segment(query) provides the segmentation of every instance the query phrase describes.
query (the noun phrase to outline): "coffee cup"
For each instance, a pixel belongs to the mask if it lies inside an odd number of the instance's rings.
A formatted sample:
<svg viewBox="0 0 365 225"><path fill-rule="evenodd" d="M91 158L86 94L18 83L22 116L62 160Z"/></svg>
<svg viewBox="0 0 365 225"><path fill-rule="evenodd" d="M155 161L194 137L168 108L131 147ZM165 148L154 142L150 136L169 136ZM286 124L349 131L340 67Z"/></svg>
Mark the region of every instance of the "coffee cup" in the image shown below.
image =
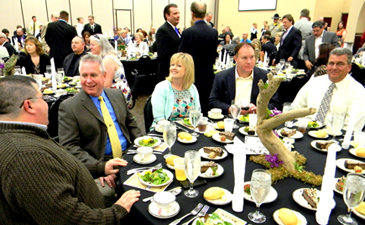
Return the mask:
<svg viewBox="0 0 365 225"><path fill-rule="evenodd" d="M165 120L160 120L156 125L155 130L159 132L163 132L164 131L164 127L165 125L169 125L170 123L169 121Z"/></svg>
<svg viewBox="0 0 365 225"><path fill-rule="evenodd" d="M140 159L140 161L146 161L150 160L151 156L152 156L153 150L151 147L140 147L138 148L137 149L137 153Z"/></svg>
<svg viewBox="0 0 365 225"><path fill-rule="evenodd" d="M199 120L198 128L199 132L205 132L207 128L208 122L208 118L206 117L202 117L200 121Z"/></svg>
<svg viewBox="0 0 365 225"><path fill-rule="evenodd" d="M209 110L209 115L212 117L220 117L222 112L222 109L217 108L213 108L213 110L212 108L210 112Z"/></svg>
<svg viewBox="0 0 365 225"><path fill-rule="evenodd" d="M57 91L56 89L56 93L55 91L56 95L60 95L58 96L65 94L66 92L66 91L62 89L58 89Z"/></svg>
<svg viewBox="0 0 365 225"><path fill-rule="evenodd" d="M172 212L174 210L173 203L175 202L176 198L177 197L173 194L174 193L162 191L164 192L159 192L154 195L153 197L153 201L156 204L157 208L161 208L163 210L168 213Z"/></svg>

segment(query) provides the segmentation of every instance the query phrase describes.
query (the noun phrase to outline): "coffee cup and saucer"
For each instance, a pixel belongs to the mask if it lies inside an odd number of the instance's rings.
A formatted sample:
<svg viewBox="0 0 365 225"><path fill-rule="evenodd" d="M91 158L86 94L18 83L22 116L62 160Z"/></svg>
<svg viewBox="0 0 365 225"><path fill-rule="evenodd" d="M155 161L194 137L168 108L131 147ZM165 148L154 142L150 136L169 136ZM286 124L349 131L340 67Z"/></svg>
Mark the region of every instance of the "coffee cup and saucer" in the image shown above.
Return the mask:
<svg viewBox="0 0 365 225"><path fill-rule="evenodd" d="M162 120L158 122L155 126L155 131L159 133L163 133L164 129L165 124L166 125L169 125L170 123L170 122L166 120Z"/></svg>
<svg viewBox="0 0 365 225"><path fill-rule="evenodd" d="M223 119L224 117L224 115L222 113L222 109L217 108L213 108L209 111L208 112L208 117L211 119L215 119L215 120L219 119Z"/></svg>
<svg viewBox="0 0 365 225"><path fill-rule="evenodd" d="M159 192L154 195L149 206L148 207L148 212L153 216L157 218L164 219L172 218L173 217L178 214L180 210L180 206L179 205L176 201L176 197L173 193L164 191L163 192Z"/></svg>
<svg viewBox="0 0 365 225"><path fill-rule="evenodd" d="M153 154L153 149L150 147L141 147L137 148L137 154L133 157L133 161L137 163L138 164L148 164L152 163L157 159L156 155Z"/></svg>

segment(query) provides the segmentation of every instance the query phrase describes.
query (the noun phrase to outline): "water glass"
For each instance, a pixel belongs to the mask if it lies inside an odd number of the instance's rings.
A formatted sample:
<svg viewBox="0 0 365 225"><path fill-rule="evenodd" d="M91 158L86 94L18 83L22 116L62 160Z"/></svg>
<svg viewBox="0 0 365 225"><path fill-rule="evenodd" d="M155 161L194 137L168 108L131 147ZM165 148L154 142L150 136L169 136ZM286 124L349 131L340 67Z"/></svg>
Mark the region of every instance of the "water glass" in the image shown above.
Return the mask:
<svg viewBox="0 0 365 225"><path fill-rule="evenodd" d="M191 125L195 128L193 129L195 130L199 123L201 116L200 110L199 110L193 109L195 110L190 110L189 118L190 120ZM198 137L199 136L195 131L191 134L196 137Z"/></svg>
<svg viewBox="0 0 365 225"><path fill-rule="evenodd" d="M171 152L171 148L174 144L176 140L176 126L172 123L169 124L164 126L163 137L165 142L168 147L169 151L168 153L164 155L164 158L166 158L172 155Z"/></svg>
<svg viewBox="0 0 365 225"><path fill-rule="evenodd" d="M348 207L350 212L346 215L341 215L337 217L338 221L342 224L347 225L357 225L358 223L355 219L351 217L351 213L353 209L359 205L364 199L365 195L365 176L361 174L355 173L350 173L347 175L343 194L343 198L345 203Z"/></svg>
<svg viewBox="0 0 365 225"><path fill-rule="evenodd" d="M365 143L365 132L355 131L354 134L354 141L356 144L358 149L359 148L364 147Z"/></svg>
<svg viewBox="0 0 365 225"><path fill-rule="evenodd" d="M335 136L340 132L344 125L344 122L346 114L344 113L340 113L334 112L332 115L331 128L333 135L332 141L336 142L335 140Z"/></svg>
<svg viewBox="0 0 365 225"><path fill-rule="evenodd" d="M249 127L254 128L256 127L257 123L257 114L249 114Z"/></svg>
<svg viewBox="0 0 365 225"><path fill-rule="evenodd" d="M234 119L232 119L226 118L228 119L224 119L224 122L225 132L232 132L233 130L234 123Z"/></svg>
<svg viewBox="0 0 365 225"><path fill-rule="evenodd" d="M241 102L243 101L237 100L232 100L232 103L230 107L230 111L232 118L233 116L234 121L236 121L241 112ZM233 128L237 129L238 127L239 129L238 125L234 124Z"/></svg>
<svg viewBox="0 0 365 225"><path fill-rule="evenodd" d="M193 184L199 175L201 170L201 157L199 152L194 150L188 150L190 151L186 151L184 156L185 162L184 160L185 168L185 174L190 183L190 189L185 191L184 192L185 196L189 198L194 198L198 196L199 192L199 191L193 189Z"/></svg>

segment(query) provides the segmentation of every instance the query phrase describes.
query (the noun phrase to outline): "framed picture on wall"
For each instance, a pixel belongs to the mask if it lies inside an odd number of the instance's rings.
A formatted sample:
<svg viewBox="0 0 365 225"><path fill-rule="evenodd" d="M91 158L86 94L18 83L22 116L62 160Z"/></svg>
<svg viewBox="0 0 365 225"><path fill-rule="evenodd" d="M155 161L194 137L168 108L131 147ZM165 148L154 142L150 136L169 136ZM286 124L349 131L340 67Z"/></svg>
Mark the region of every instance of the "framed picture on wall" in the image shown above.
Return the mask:
<svg viewBox="0 0 365 225"><path fill-rule="evenodd" d="M239 0L238 11L255 11L272 10L276 10L277 0Z"/></svg>

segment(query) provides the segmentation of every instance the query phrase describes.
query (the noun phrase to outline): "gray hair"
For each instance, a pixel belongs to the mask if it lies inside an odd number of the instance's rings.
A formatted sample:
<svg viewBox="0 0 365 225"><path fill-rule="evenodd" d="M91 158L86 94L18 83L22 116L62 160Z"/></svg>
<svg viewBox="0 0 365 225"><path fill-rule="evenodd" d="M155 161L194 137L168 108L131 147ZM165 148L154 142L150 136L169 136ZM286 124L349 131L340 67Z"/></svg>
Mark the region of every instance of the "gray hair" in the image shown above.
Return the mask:
<svg viewBox="0 0 365 225"><path fill-rule="evenodd" d="M6 35L2 32L0 32L0 37L6 38Z"/></svg>
<svg viewBox="0 0 365 225"><path fill-rule="evenodd" d="M81 76L81 71L80 71L82 64L87 63L85 62L98 63L99 65L99 71L100 69L101 73L105 73L106 71L102 58L100 56L91 54L87 54L83 56L82 56L80 60L79 67L79 71Z"/></svg>
<svg viewBox="0 0 365 225"><path fill-rule="evenodd" d="M110 44L108 40L104 35L100 34L97 34L90 37L90 40L94 40L98 42L100 47L100 55L103 59L106 55L111 54L116 55L115 50L115 48L114 50L111 44Z"/></svg>
<svg viewBox="0 0 365 225"><path fill-rule="evenodd" d="M347 56L347 63L350 64L351 64L351 63L353 56L353 55L350 49L346 48L337 48L333 49L330 53L330 57L332 55L340 56L345 55Z"/></svg>
<svg viewBox="0 0 365 225"><path fill-rule="evenodd" d="M238 36L234 36L232 40L233 43L234 41L237 45L240 41L240 37Z"/></svg>

